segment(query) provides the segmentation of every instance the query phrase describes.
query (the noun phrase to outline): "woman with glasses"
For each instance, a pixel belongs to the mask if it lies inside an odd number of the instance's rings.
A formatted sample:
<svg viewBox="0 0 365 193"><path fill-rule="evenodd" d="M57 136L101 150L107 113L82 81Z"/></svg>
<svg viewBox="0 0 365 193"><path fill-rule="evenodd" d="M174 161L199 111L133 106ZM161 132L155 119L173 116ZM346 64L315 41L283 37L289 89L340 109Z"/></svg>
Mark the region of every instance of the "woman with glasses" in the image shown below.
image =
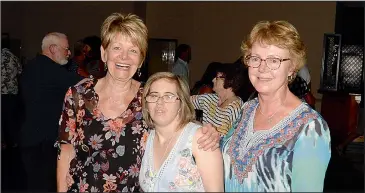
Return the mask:
<svg viewBox="0 0 365 193"><path fill-rule="evenodd" d="M246 41L242 43L241 50L244 56L244 62L249 68L249 79L258 93L257 97L245 103L241 116L234 126L223 140L222 149L225 174L225 192L312 192L323 191L324 178L331 155L330 132L326 121L313 109L290 92L288 85L295 77L297 71L305 62L305 47L295 27L286 21L261 21L254 26Z"/></svg>
<svg viewBox="0 0 365 193"><path fill-rule="evenodd" d="M241 108L244 103L241 98L236 95L236 93L240 88L242 84L242 73L240 73L241 67L237 64L226 63L218 65L216 71L216 76L212 79L213 85L213 91L216 92L211 94L195 95L191 96L191 100L193 104L195 109L203 111L202 123L211 123L215 128L216 126L218 132L223 136L225 135L239 116Z"/></svg>
<svg viewBox="0 0 365 193"><path fill-rule="evenodd" d="M64 99L63 109L59 123L59 138L56 145L59 149L59 158L57 164L57 191L62 192L70 191L81 192L130 192L139 191L140 187L138 182L141 160L144 153L145 143L149 128L142 117L142 105L141 101L143 90L143 84L131 78L137 73L138 74L146 55L147 47L147 29L144 23L138 16L131 14L125 15L118 13L112 13L104 22L101 28L101 58L107 69L107 73L105 77L98 79L86 79L80 83L69 88ZM218 147L218 135L214 128L206 126L204 138L200 139L199 144L205 148Z"/></svg>
<svg viewBox="0 0 365 193"><path fill-rule="evenodd" d="M147 140L146 149L142 162L139 180L141 187L144 192L199 192L203 191L214 192L223 192L223 161L221 153L219 149L212 151L199 150L197 140L202 136L201 125L192 122L195 117L195 112L189 97L189 89L186 83L180 77L168 72L160 72L153 75L148 79L144 88L142 102L144 119L151 130Z"/></svg>

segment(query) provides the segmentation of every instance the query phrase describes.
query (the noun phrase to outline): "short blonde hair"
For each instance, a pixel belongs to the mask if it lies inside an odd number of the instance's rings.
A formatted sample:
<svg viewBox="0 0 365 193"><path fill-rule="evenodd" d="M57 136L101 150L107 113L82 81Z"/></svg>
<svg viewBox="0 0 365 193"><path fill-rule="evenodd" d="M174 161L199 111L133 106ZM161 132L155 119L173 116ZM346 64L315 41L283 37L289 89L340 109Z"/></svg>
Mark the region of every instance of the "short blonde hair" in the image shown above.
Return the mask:
<svg viewBox="0 0 365 193"><path fill-rule="evenodd" d="M177 94L181 102L180 105L180 115L179 113L180 118L179 129L180 129L185 125L195 119L195 111L193 105L190 100L190 92L188 84L182 79L178 76L170 72L159 72L154 74L147 80L147 81L144 87L144 89L142 101L142 109L143 117L147 124L150 128L154 128L154 125L147 108L147 101L145 100L146 96L150 93L150 88L152 84L156 81L161 79L165 79L172 82L176 84L177 90Z"/></svg>
<svg viewBox="0 0 365 193"><path fill-rule="evenodd" d="M146 26L142 20L138 16L133 14L129 14L125 15L121 13L113 13L106 18L101 27L101 38L103 49L107 49L111 41L117 34L121 34L122 36L129 37L134 45L135 45L140 49L141 53L141 57L142 63L145 59L147 50L148 42L148 31Z"/></svg>
<svg viewBox="0 0 365 193"><path fill-rule="evenodd" d="M284 49L288 49L290 53L292 62L295 66L294 67L295 72L291 78L295 78L297 72L306 62L306 49L304 44L299 35L298 31L293 25L286 21L259 21L253 28L246 41L243 41L241 45L241 51L244 57L242 59L247 66L246 57L251 54L252 45L256 42L269 45L274 45L280 48Z"/></svg>

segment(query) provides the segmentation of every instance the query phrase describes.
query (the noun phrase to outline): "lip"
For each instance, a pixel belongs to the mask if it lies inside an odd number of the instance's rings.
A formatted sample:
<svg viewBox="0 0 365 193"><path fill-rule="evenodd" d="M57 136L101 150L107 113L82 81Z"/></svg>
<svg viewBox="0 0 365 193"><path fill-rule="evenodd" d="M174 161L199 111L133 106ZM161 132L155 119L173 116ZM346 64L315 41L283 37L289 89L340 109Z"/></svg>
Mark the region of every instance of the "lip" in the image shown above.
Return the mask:
<svg viewBox="0 0 365 193"><path fill-rule="evenodd" d="M118 67L130 67L131 65L130 64L120 63L118 63L114 64Z"/></svg>
<svg viewBox="0 0 365 193"><path fill-rule="evenodd" d="M257 77L258 80L263 81L271 81L273 79L271 78Z"/></svg>

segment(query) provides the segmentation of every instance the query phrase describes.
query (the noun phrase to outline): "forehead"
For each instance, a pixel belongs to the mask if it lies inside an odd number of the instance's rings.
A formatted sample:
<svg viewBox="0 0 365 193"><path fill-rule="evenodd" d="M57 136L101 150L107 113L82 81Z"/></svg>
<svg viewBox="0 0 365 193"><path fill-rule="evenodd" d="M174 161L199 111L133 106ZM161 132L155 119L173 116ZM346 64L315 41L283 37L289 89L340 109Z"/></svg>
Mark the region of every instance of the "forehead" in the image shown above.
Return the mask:
<svg viewBox="0 0 365 193"><path fill-rule="evenodd" d="M110 43L113 44L120 44L128 46L135 46L137 47L136 41L132 39L132 38L121 33L116 33L118 34L115 34L113 38L112 37Z"/></svg>
<svg viewBox="0 0 365 193"><path fill-rule="evenodd" d="M155 92L162 93L169 92L173 93L177 93L177 87L175 82L164 78L157 80L152 83L150 88L150 92Z"/></svg>
<svg viewBox="0 0 365 193"><path fill-rule="evenodd" d="M288 49L284 49L274 45L270 45L257 42L255 42L252 46L251 51L252 55L257 55L262 57L271 56L275 56L288 57L289 55L290 54Z"/></svg>

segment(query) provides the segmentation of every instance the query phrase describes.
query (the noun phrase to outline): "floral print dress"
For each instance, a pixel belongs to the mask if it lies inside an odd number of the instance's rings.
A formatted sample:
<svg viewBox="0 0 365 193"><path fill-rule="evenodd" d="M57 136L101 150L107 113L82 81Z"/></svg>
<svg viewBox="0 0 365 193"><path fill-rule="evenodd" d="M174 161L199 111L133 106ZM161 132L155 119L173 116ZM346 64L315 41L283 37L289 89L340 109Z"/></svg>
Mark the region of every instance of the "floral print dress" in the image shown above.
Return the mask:
<svg viewBox="0 0 365 193"><path fill-rule="evenodd" d="M141 107L141 101L143 90L142 83L139 90L125 111L119 117L112 119L106 118L97 107L98 101L98 94L94 90L97 80L91 79L72 87L70 87L66 94L62 114L60 119L59 136L56 145L59 149L61 144L72 144L76 151L76 156L71 162L69 171L73 178L74 183L69 189L69 191L78 192L133 192L140 191L138 180L139 171L146 141L148 133L147 126L142 117Z"/></svg>
<svg viewBox="0 0 365 193"><path fill-rule="evenodd" d="M141 189L145 192L205 192L204 188L202 178L198 170L198 167L193 156L192 145L193 138L197 130L201 126L190 121L184 128L166 159L157 171L157 169L153 167L154 160L153 156L153 147L155 134L155 130L151 130L146 144L146 152L142 160L142 164L139 179L141 185Z"/></svg>

